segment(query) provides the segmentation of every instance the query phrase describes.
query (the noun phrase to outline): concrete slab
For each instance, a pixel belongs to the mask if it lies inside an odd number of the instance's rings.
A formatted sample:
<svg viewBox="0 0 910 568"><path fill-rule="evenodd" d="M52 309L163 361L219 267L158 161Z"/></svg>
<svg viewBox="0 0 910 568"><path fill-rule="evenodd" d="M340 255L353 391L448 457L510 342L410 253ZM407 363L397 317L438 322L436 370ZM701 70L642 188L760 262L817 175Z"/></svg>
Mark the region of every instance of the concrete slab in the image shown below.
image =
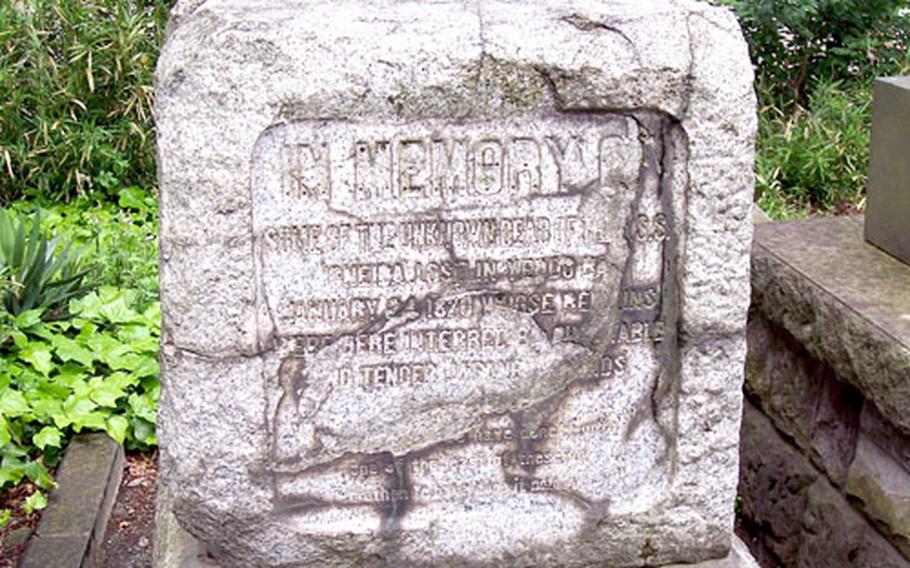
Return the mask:
<svg viewBox="0 0 910 568"><path fill-rule="evenodd" d="M49 566L60 568L77 568L94 565L97 547L101 542L122 475L124 460L122 447L101 432L74 437L67 449L56 478L59 487L51 493L48 505L21 561L21 568L45 568Z"/></svg>
<svg viewBox="0 0 910 568"><path fill-rule="evenodd" d="M839 377L860 389L888 419L906 433L910 433L910 417L904 409L910 407L910 383L906 379L906 369L910 368L910 267L863 240L863 216L822 218L756 225L752 272L754 303L770 320L782 326L805 346L813 356L831 366Z"/></svg>

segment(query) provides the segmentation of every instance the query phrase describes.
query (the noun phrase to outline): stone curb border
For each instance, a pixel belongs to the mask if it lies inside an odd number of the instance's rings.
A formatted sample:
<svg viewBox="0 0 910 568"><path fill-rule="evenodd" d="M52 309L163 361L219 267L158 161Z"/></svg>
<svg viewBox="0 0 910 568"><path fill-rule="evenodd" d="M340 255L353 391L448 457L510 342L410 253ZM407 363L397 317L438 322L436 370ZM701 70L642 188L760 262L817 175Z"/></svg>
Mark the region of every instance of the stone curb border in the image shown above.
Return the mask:
<svg viewBox="0 0 910 568"><path fill-rule="evenodd" d="M21 561L20 568L89 568L96 565L99 550L119 487L124 467L124 453L122 447L102 432L75 436L67 449L57 475L58 488L50 495L48 506L41 518L36 532L32 537Z"/></svg>

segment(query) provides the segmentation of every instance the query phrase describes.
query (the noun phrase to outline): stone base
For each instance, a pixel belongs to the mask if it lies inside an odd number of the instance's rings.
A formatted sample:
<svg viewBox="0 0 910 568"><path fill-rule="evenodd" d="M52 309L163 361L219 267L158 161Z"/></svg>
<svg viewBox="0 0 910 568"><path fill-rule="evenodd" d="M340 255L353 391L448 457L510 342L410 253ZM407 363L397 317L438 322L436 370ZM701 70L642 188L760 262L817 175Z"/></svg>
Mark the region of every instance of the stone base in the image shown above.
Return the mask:
<svg viewBox="0 0 910 568"><path fill-rule="evenodd" d="M161 487L158 492L156 507L156 520L154 536L154 568L215 568L219 566L207 553L205 545L179 526L178 522L171 511L169 491ZM731 550L727 557L695 564L676 564L667 566L664 568L759 568L747 545L734 535Z"/></svg>
<svg viewBox="0 0 910 568"><path fill-rule="evenodd" d="M720 559L712 560L694 564L677 564L671 565L665 568L759 568L759 565L751 553L748 547L738 536L734 535L732 542L732 547L727 557Z"/></svg>
<svg viewBox="0 0 910 568"><path fill-rule="evenodd" d="M208 555L204 544L195 538L181 527L171 510L171 500L170 493L166 488L159 486L156 498L156 512L155 516L153 560L155 568L211 568L219 566Z"/></svg>
<svg viewBox="0 0 910 568"><path fill-rule="evenodd" d="M863 217L839 217L756 225L753 258L753 305L749 324L745 390L747 397L741 440L741 494L743 519L760 530L760 554L773 565L827 568L833 566L910 567L910 383L906 380L910 361L910 268L863 241Z"/></svg>

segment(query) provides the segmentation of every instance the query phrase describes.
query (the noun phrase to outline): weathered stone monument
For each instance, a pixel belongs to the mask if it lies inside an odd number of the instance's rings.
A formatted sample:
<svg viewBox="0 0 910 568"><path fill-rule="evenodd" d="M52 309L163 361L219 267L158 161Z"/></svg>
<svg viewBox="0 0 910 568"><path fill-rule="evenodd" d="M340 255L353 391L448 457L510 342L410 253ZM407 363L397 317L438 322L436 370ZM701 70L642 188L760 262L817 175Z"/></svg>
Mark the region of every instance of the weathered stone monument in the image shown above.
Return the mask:
<svg viewBox="0 0 910 568"><path fill-rule="evenodd" d="M691 1L578 3L198 0L176 5L158 70L158 133L161 194L161 275L164 337L160 426L162 482L177 520L224 566L650 565L718 559L729 554L736 483L750 247L754 112L751 65L736 20L724 10Z"/></svg>
<svg viewBox="0 0 910 568"><path fill-rule="evenodd" d="M864 237L869 241L905 263L910 264L910 134L910 76L878 78L874 88L873 119L870 154L869 181Z"/></svg>

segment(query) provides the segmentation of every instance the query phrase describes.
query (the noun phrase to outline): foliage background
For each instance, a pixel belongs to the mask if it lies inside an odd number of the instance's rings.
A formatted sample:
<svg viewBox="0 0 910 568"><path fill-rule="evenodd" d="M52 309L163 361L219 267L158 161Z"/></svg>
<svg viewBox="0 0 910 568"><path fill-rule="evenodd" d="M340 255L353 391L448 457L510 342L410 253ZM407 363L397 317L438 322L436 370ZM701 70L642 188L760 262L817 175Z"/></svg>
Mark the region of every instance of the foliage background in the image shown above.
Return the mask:
<svg viewBox="0 0 910 568"><path fill-rule="evenodd" d="M0 490L27 482L47 491L53 484L48 469L54 467L73 432L100 429L129 448L147 450L156 444L154 423L159 389L157 354L160 329L157 276L157 200L153 116L153 72L171 0L10 0L0 3L0 206L7 206L0 222L10 226L15 218L29 224L25 242L17 242L13 232L0 230L0 250L26 250L36 242L44 246L30 270L11 255L0 254L0 285L6 295L35 287L32 274L47 264L73 261L89 289L57 306L49 301L63 274L41 282L37 306L25 311L0 309ZM30 514L47 503L38 491L19 504L17 514ZM0 510L0 528L14 516L11 510Z"/></svg>
<svg viewBox="0 0 910 568"><path fill-rule="evenodd" d="M739 17L756 70L756 88L760 103L756 164L756 192L759 205L774 218L802 217L811 214L851 213L864 209L871 115L872 85L875 77L902 74L910 72L910 3L906 0L723 0Z"/></svg>
<svg viewBox="0 0 910 568"><path fill-rule="evenodd" d="M149 189L155 187L155 149L152 113L154 67L170 2L131 0L6 0L0 4L0 115L0 165L5 175L0 176L0 205L23 197L67 202L80 196L115 201L120 187L133 185Z"/></svg>

